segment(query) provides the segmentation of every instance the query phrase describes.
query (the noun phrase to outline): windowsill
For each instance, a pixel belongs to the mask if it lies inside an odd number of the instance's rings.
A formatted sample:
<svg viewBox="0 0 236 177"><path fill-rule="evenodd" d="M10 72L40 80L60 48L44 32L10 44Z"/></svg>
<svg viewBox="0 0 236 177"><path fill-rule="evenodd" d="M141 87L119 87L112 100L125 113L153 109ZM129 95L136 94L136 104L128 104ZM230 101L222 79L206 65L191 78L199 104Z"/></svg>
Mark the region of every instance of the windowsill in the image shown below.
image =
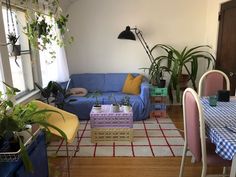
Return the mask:
<svg viewBox="0 0 236 177"><path fill-rule="evenodd" d="M40 97L39 92L40 94L40 90L36 90L34 91L33 91L26 95L16 100L16 102L17 104L22 103L28 102L32 100Z"/></svg>

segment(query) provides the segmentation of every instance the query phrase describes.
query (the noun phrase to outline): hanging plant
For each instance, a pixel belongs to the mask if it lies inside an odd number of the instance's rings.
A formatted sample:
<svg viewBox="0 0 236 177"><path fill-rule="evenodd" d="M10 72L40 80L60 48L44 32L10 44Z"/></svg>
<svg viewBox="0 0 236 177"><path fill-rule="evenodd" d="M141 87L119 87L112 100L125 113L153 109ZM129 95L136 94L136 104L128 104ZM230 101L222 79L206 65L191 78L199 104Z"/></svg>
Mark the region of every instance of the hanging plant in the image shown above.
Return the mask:
<svg viewBox="0 0 236 177"><path fill-rule="evenodd" d="M12 11L11 4L10 0L6 0L5 2L6 4L7 12L6 10L7 16L8 33L7 35L8 41L7 46L8 44L8 51L10 56L14 56L15 58L15 62L18 67L19 67L19 65L17 61L17 56L20 56L21 54L21 46L16 44L20 36L17 37L16 34L15 24L14 23ZM9 22L9 13L10 15L10 20ZM12 25L10 28L10 22L11 20L11 25Z"/></svg>
<svg viewBox="0 0 236 177"><path fill-rule="evenodd" d="M71 44L74 40L72 36L67 40L64 39L64 34L69 31L66 25L68 21L69 15L63 15L59 4L59 0L52 0L44 1L40 3L36 0L22 0L20 5L26 5L28 12L27 16L28 22L27 26L23 28L32 46L37 49L42 51L45 50L49 50L52 57L53 58L55 58L55 53L53 49L50 50L50 44L55 43L61 47L62 47L67 43ZM27 6L31 5L28 9ZM57 30L58 27L59 33Z"/></svg>

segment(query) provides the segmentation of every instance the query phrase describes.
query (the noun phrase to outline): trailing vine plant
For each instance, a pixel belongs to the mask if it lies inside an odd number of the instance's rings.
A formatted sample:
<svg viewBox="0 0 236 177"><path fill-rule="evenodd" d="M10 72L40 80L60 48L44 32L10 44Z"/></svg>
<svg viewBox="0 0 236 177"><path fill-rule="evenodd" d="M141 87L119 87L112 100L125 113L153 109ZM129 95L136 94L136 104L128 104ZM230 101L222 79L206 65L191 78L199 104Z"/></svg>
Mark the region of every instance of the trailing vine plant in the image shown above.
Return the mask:
<svg viewBox="0 0 236 177"><path fill-rule="evenodd" d="M67 23L68 21L69 15L64 15L62 10L60 6L59 0L46 0L42 1L36 0L18 0L16 5L18 5L28 10L26 15L27 21L27 26L23 27L24 32L27 36L33 48L37 49L42 51L47 49L53 58L55 58L55 53L54 49L51 49L50 46L51 44L55 43L61 47L67 44L71 44L74 40L72 36L67 39L64 38L65 33L69 31L67 27Z"/></svg>

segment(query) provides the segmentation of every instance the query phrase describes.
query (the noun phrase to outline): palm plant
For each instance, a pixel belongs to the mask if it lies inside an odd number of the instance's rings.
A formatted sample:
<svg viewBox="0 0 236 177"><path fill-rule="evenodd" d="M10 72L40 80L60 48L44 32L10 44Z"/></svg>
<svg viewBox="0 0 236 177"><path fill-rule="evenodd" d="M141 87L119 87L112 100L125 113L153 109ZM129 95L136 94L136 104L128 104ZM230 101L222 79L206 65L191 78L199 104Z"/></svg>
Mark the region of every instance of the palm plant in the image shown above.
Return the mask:
<svg viewBox="0 0 236 177"><path fill-rule="evenodd" d="M181 91L180 80L184 70L186 71L188 76L189 76L189 80L191 80L193 88L197 91L196 83L197 73L198 75L199 60L206 60L207 62L207 70L211 65L209 64L212 64L213 69L215 65L215 57L209 52L210 46L206 45L200 45L195 47L189 48L185 47L183 50L179 51L173 47L169 45L158 44L154 46L152 50L156 48L158 48L162 49L165 53L164 55L157 57L160 60L167 60L167 68L171 71L171 75L169 84L168 88L170 100L173 102L173 98L172 91L173 89L176 90L176 102L180 102L181 98L180 91Z"/></svg>

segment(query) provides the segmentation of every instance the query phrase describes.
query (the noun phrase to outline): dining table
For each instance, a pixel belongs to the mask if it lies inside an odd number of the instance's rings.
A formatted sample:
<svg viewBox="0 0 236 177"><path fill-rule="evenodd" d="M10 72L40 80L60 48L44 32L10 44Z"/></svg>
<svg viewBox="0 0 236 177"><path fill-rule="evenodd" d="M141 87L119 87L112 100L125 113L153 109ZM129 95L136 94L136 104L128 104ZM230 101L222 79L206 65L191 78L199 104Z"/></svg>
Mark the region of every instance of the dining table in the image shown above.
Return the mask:
<svg viewBox="0 0 236 177"><path fill-rule="evenodd" d="M200 100L202 104L204 118L205 118L206 135L216 147L215 152L222 158L228 160L232 160L231 170L230 173L230 177L235 177L236 173L236 97L230 97L230 101L228 102L223 102L217 101L217 105L215 106L210 106L209 101L209 97L202 97Z"/></svg>

